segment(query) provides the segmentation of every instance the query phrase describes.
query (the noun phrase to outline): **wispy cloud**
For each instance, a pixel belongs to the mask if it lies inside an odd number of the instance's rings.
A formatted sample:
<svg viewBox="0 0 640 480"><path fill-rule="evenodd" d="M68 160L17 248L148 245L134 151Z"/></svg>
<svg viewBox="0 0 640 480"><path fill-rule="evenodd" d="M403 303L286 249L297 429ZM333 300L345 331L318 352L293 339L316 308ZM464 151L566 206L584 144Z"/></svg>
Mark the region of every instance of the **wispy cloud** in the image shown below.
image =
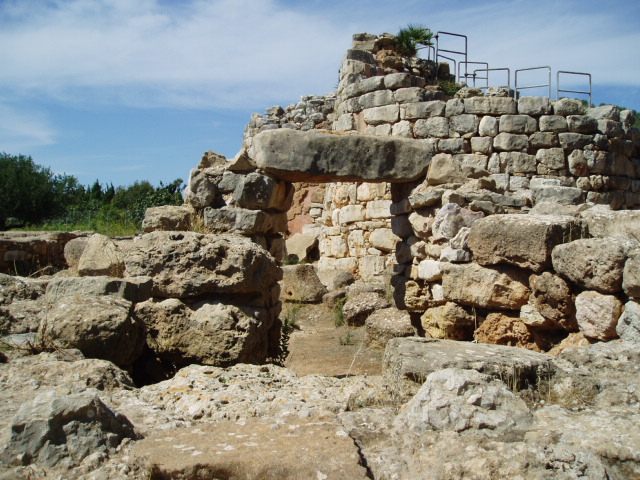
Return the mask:
<svg viewBox="0 0 640 480"><path fill-rule="evenodd" d="M56 135L55 129L51 125L46 116L32 112L25 112L7 104L0 103L0 151L11 152L24 151L34 146L41 146L54 144Z"/></svg>

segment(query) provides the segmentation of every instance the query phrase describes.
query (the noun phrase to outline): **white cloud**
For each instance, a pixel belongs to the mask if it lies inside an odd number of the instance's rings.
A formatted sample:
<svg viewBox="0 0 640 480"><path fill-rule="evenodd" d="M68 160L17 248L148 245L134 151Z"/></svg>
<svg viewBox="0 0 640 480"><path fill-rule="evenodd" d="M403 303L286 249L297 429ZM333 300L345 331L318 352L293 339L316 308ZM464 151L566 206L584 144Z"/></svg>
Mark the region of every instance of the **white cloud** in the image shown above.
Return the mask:
<svg viewBox="0 0 640 480"><path fill-rule="evenodd" d="M0 102L0 151L11 153L25 151L34 146L39 146L50 145L55 143L56 132L46 117L37 113L31 112L23 112L9 105Z"/></svg>

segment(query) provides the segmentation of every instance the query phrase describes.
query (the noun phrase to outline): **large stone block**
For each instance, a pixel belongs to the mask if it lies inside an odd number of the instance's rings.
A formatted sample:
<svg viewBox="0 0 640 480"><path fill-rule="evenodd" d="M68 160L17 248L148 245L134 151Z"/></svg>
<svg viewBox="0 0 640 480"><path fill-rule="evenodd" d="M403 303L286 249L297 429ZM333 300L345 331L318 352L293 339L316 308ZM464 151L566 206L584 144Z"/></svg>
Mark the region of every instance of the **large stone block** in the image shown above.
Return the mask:
<svg viewBox="0 0 640 480"><path fill-rule="evenodd" d="M59 301L65 297L72 297L77 295L84 296L98 296L109 295L122 298L133 303L137 303L147 300L151 295L153 280L149 277L119 278L104 276L92 276L90 277L62 277L52 278L47 286L45 298L47 302L51 303Z"/></svg>
<svg viewBox="0 0 640 480"><path fill-rule="evenodd" d="M369 241L373 247L385 252L391 252L395 250L397 244L401 239L393 233L390 228L379 228L372 231L369 238Z"/></svg>
<svg viewBox="0 0 640 480"><path fill-rule="evenodd" d="M629 297L640 298L640 251L637 251L631 254L625 264L623 272L623 287L624 291Z"/></svg>
<svg viewBox="0 0 640 480"><path fill-rule="evenodd" d="M450 128L449 121L446 117L432 117L425 119L420 119L415 122L414 128L414 132L417 137L422 138L430 137L443 138L448 137Z"/></svg>
<svg viewBox="0 0 640 480"><path fill-rule="evenodd" d="M623 310L623 305L614 295L604 295L597 292L588 290L577 295L575 303L576 307L576 319L580 329L586 337L605 340L617 337L616 327Z"/></svg>
<svg viewBox="0 0 640 480"><path fill-rule="evenodd" d="M527 115L502 115L499 120L499 131L502 132L518 134L530 134L536 131L537 127L537 123L535 119Z"/></svg>
<svg viewBox="0 0 640 480"><path fill-rule="evenodd" d="M563 205L579 205L584 203L585 196L585 192L579 188L559 186L540 186L542 187L532 188L532 197L535 205L544 202L551 202Z"/></svg>
<svg viewBox="0 0 640 480"><path fill-rule="evenodd" d="M617 335L623 340L633 343L640 344L640 304L634 301L630 301L625 304L623 315L618 320L616 331Z"/></svg>
<svg viewBox="0 0 640 480"><path fill-rule="evenodd" d="M103 275L117 277L122 277L124 272L123 253L113 240L104 235L98 234L93 234L87 241L77 267L80 276L90 276Z"/></svg>
<svg viewBox="0 0 640 480"><path fill-rule="evenodd" d="M567 122L565 117L557 115L544 115L539 118L539 127L542 132L565 132L567 129Z"/></svg>
<svg viewBox="0 0 640 480"><path fill-rule="evenodd" d="M526 135L515 134L502 132L500 133L494 138L493 143L494 149L500 151L520 151L526 149L528 146L528 136Z"/></svg>
<svg viewBox="0 0 640 480"><path fill-rule="evenodd" d="M424 119L432 117L439 117L444 115L445 111L445 102L436 100L432 101L403 104L400 108L400 118L404 120L411 120Z"/></svg>
<svg viewBox="0 0 640 480"><path fill-rule="evenodd" d="M522 152L514 151L499 152L500 172L509 174L528 173L534 173L537 171L536 158L535 156Z"/></svg>
<svg viewBox="0 0 640 480"><path fill-rule="evenodd" d="M445 266L442 282L445 299L451 301L465 305L482 308L491 308L517 310L528 301L530 291L528 287L528 275L523 271L510 267L486 268L476 264L451 264Z"/></svg>
<svg viewBox="0 0 640 480"><path fill-rule="evenodd" d="M467 341L472 338L474 329L477 319L457 303L449 302L444 305L431 308L424 313L421 317L421 324L426 334L435 339L448 339L462 341Z"/></svg>
<svg viewBox="0 0 640 480"><path fill-rule="evenodd" d="M593 208L580 213L580 216L587 222L591 236L603 238L613 236L622 236L636 239L640 238L640 211L634 210L630 210L612 211L608 209L597 209Z"/></svg>
<svg viewBox="0 0 640 480"><path fill-rule="evenodd" d="M627 256L625 244L622 240L613 238L587 238L556 246L552 253L552 259L554 270L580 287L606 293L615 293L622 290L623 271Z"/></svg>
<svg viewBox="0 0 640 480"><path fill-rule="evenodd" d="M262 293L282 278L282 273L271 255L247 238L235 235L200 234L193 232L153 232L139 237L127 251L125 258L126 272L128 276L152 276L154 281L153 296L178 298L193 297L208 293Z"/></svg>
<svg viewBox="0 0 640 480"><path fill-rule="evenodd" d="M296 302L315 303L321 302L323 297L328 291L320 281L312 264L300 264L298 265L286 265L282 267L283 273L283 278L281 282L281 295L284 300Z"/></svg>
<svg viewBox="0 0 640 480"><path fill-rule="evenodd" d="M585 233L580 221L573 217L567 216L535 215L493 215L477 220L471 227L468 245L478 263L482 265L492 265L504 263L540 272L550 267L552 250L557 245L582 238Z"/></svg>
<svg viewBox="0 0 640 480"><path fill-rule="evenodd" d="M560 327L570 332L574 332L579 329L575 320L575 313L574 296L569 285L559 276L548 272L544 272L540 275L532 275L529 280L532 293L530 297L528 306L532 308L543 319L543 323L537 323L535 326L540 329L554 329ZM521 310L521 319L523 316L523 310Z"/></svg>
<svg viewBox="0 0 640 480"><path fill-rule="evenodd" d="M216 233L234 233L242 235L247 235L273 233L283 232L286 228L286 214L282 213L273 214L260 210L251 210L242 208L228 207L224 207L220 209L214 209L208 206L204 211L204 223L207 228Z"/></svg>
<svg viewBox="0 0 640 480"><path fill-rule="evenodd" d="M380 106L363 110L364 118L365 122L370 125L380 125L386 123L396 123L399 119L399 105L392 105Z"/></svg>
<svg viewBox="0 0 640 480"><path fill-rule="evenodd" d="M260 168L278 178L290 181L341 181L406 182L417 178L424 174L434 152L431 142L395 137L378 137L359 135L336 135L309 131L304 132L287 129L263 131L254 137L250 155Z"/></svg>
<svg viewBox="0 0 640 480"><path fill-rule="evenodd" d="M548 114L552 111L551 100L547 97L521 96L518 100L518 113L525 115L535 115L533 116Z"/></svg>
<svg viewBox="0 0 640 480"><path fill-rule="evenodd" d="M251 172L239 181L233 193L234 199L238 207L257 210L273 210L284 212L290 208L293 199L294 189L292 185L283 181L277 181L270 177L256 172Z"/></svg>
<svg viewBox="0 0 640 480"><path fill-rule="evenodd" d="M464 101L465 113L472 114L486 114L493 115L516 114L517 108L517 104L515 99L508 97L473 97L469 98L465 98Z"/></svg>

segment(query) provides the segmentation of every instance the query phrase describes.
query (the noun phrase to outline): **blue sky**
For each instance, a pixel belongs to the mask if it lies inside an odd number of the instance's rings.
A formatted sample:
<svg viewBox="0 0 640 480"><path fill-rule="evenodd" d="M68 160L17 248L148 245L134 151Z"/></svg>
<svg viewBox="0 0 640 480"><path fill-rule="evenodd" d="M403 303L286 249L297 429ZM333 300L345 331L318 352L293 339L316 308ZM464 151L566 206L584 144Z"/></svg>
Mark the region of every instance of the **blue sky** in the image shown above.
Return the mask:
<svg viewBox="0 0 640 480"><path fill-rule="evenodd" d="M594 103L614 103L640 110L640 2L636 0L549 0L529 1L427 0L413 1L351 0L0 0L0 152L29 155L55 172L76 175L84 185L96 181L126 186L136 180L169 181L179 177L185 179L204 151L213 150L231 158L240 149L243 129L252 112L263 112L266 107L296 103L303 94L324 94L335 89L342 55L350 45L353 32L392 33L409 23L419 23L437 30L466 34L469 38L469 60L487 62L493 67L523 68L548 65L557 70L588 72L593 75Z"/></svg>

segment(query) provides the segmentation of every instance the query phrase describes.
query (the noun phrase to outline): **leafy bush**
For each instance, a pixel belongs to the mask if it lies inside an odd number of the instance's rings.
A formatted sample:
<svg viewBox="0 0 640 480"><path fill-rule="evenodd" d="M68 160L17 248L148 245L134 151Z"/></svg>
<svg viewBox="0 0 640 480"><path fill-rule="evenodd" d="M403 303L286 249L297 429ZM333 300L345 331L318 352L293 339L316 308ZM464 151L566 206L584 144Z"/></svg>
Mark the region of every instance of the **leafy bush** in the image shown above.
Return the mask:
<svg viewBox="0 0 640 480"><path fill-rule="evenodd" d="M402 55L409 57L415 57L419 49L427 47L433 44L432 40L434 35L430 29L421 25L408 24L406 28L401 28L396 35L397 49Z"/></svg>

